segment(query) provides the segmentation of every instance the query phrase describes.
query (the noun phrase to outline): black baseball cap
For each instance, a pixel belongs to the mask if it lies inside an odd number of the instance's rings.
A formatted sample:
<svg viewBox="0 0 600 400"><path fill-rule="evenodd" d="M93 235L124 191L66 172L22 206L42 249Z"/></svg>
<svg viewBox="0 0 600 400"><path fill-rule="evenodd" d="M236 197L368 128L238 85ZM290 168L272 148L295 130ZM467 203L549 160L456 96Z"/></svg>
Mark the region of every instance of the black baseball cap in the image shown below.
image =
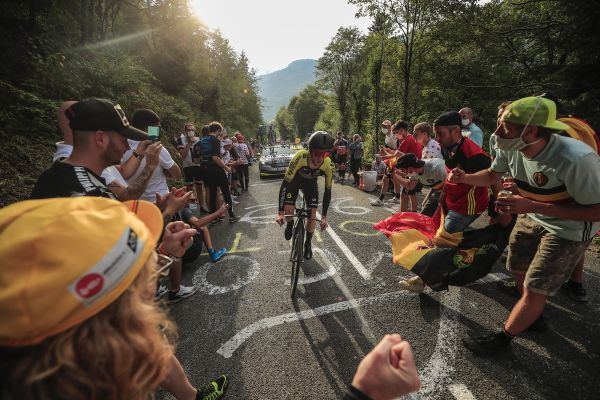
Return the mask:
<svg viewBox="0 0 600 400"><path fill-rule="evenodd" d="M409 168L422 168L425 164L424 160L419 160L414 154L408 153L402 156L398 159L396 164L396 168L404 169Z"/></svg>
<svg viewBox="0 0 600 400"><path fill-rule="evenodd" d="M436 118L434 122L434 126L452 126L456 125L460 127L462 124L460 113L456 111L449 111L442 114Z"/></svg>
<svg viewBox="0 0 600 400"><path fill-rule="evenodd" d="M140 141L149 139L147 133L131 126L128 121L122 108L118 105L106 99L100 99L93 98L81 101L74 104L64 112L70 122L70 126L72 130L87 131L115 131L129 139Z"/></svg>

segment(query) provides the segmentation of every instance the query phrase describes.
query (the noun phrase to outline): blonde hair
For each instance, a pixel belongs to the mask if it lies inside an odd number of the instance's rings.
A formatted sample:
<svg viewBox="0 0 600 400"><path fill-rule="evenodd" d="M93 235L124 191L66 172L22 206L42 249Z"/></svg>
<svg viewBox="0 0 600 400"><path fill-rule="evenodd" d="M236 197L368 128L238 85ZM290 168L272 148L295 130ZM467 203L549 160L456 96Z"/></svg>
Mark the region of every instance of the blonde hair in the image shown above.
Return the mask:
<svg viewBox="0 0 600 400"><path fill-rule="evenodd" d="M0 399L51 399L58 398L113 399L147 399L154 389L165 379L170 367L169 362L174 350L167 337L175 340L175 328L163 309L153 302L150 284L153 288L156 281L156 255L152 255L132 284L120 297L95 316L64 332L49 338L35 346L16 348L4 348L0 350L0 373L4 380L0 387Z"/></svg>
<svg viewBox="0 0 600 400"><path fill-rule="evenodd" d="M428 122L420 122L413 127L413 131L418 131L427 134L427 136L431 136L432 129Z"/></svg>

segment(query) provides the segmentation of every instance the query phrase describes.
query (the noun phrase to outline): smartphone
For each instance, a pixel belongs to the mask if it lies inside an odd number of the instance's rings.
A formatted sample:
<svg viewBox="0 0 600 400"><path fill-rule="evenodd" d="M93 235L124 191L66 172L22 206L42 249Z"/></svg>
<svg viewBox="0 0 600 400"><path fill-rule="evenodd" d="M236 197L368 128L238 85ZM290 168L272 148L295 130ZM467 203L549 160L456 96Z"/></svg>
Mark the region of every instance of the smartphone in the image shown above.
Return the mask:
<svg viewBox="0 0 600 400"><path fill-rule="evenodd" d="M148 136L149 134L149 139L153 141L159 141L160 139L160 128L157 126L149 126L147 130Z"/></svg>

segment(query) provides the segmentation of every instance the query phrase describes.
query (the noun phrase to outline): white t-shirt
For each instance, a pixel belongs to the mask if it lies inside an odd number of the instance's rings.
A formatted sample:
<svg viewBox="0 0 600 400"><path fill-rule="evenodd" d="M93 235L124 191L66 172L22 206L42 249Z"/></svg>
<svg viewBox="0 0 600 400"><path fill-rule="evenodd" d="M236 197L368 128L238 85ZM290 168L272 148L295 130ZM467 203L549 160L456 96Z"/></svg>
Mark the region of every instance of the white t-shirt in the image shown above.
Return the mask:
<svg viewBox="0 0 600 400"><path fill-rule="evenodd" d="M371 192L375 190L376 186L377 176L377 171L362 171L361 174L363 181L363 190L367 192Z"/></svg>
<svg viewBox="0 0 600 400"><path fill-rule="evenodd" d="M156 192L162 195L166 195L169 191L165 175L162 169L166 170L170 169L175 163L168 151L165 147L162 147L159 156L159 164L152 174L145 191L139 199L152 202L156 202ZM129 144L131 149L126 152L122 158L122 162L126 161L133 155L133 150L137 149L139 142L128 139ZM127 180L129 184L136 180L145 166L146 164L145 156L134 175Z"/></svg>
<svg viewBox="0 0 600 400"><path fill-rule="evenodd" d="M192 145L185 156L182 160L182 164L183 168L195 165L192 160L191 153ZM188 139L186 135L182 134L181 135L177 142L177 147L178 149L183 148L187 144L189 139ZM193 145L199 141L199 138L195 136L192 140Z"/></svg>
<svg viewBox="0 0 600 400"><path fill-rule="evenodd" d="M437 141L433 139L430 139L427 144L427 146L424 146L422 150L422 158L423 160L427 159L436 158L443 158L442 152L441 151L441 147Z"/></svg>
<svg viewBox="0 0 600 400"><path fill-rule="evenodd" d="M385 141L385 145L394 150L396 150L398 146L398 139L397 139L395 134L390 130L390 131L387 135L386 133Z"/></svg>
<svg viewBox="0 0 600 400"><path fill-rule="evenodd" d="M115 166L110 166L102 171L101 177L105 179L107 185L108 185L115 181L123 187L129 186ZM56 142L56 150L53 156L53 162L67 158L71 155L74 146L61 142Z"/></svg>

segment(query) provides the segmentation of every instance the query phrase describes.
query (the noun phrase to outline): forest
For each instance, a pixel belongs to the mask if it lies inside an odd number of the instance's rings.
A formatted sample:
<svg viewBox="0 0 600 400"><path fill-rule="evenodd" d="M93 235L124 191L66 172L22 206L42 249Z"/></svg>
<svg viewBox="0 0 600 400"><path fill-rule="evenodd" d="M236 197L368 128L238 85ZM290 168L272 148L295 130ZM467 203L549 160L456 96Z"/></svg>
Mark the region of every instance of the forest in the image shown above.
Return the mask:
<svg viewBox="0 0 600 400"><path fill-rule="evenodd" d="M0 45L4 60L0 65L0 120L0 207L25 198L40 172L49 166L55 143L62 139L56 127L56 109L63 100L77 100L92 97L107 98L119 103L129 117L137 108L149 108L160 114L163 131L169 134L182 130L184 122L192 121L199 125L214 120L223 121L228 129L251 133L262 121L255 73L249 66L247 57L242 53L237 53L218 31L209 31L191 13L187 0L31 0L27 1L5 1L0 3Z"/></svg>
<svg viewBox="0 0 600 400"><path fill-rule="evenodd" d="M474 109L476 122L488 136L495 129L497 106L502 102L545 92L554 92L568 112L588 120L597 130L600 125L600 39L596 26L600 18L600 8L597 1L573 0L493 0L488 2L469 0L348 0L359 8L359 14L373 20L369 32L363 33L352 27L340 27L317 64L318 78L317 85L308 87L278 111L275 122L284 137L319 129L330 131L361 134L371 155L379 138L379 124L384 119L404 119L412 125L422 121L432 122L441 112L468 107Z"/></svg>

